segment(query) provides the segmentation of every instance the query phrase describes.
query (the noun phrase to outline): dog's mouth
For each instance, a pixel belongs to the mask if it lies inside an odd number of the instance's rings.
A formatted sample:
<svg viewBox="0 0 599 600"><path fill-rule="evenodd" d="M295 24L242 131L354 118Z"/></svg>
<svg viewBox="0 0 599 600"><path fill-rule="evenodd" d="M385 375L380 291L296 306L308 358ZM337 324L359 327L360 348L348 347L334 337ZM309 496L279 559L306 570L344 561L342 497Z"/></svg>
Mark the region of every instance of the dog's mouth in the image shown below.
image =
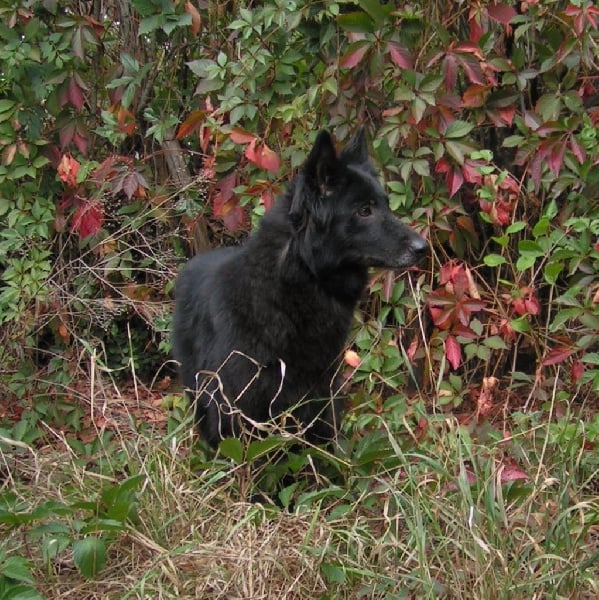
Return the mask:
<svg viewBox="0 0 599 600"><path fill-rule="evenodd" d="M412 253L411 255L393 259L383 259L379 257L372 257L366 258L366 263L367 267L396 270L404 270L418 267L423 261L426 255L423 253Z"/></svg>

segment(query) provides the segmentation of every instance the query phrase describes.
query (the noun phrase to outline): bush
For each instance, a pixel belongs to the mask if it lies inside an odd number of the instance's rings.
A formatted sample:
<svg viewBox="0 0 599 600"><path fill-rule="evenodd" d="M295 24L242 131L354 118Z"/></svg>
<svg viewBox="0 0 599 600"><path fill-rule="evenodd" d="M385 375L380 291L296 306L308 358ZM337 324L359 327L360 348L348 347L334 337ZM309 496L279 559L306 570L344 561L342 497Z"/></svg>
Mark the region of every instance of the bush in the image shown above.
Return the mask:
<svg viewBox="0 0 599 600"><path fill-rule="evenodd" d="M193 3L162 0L81 3L42 1L0 2L0 386L0 449L9 490L0 495L0 524L7 540L0 550L0 595L36 597L33 572L55 592L65 590L64 564L77 585L103 568L117 571L122 553L140 566L134 590L197 594L197 589L243 596L235 569L245 562L219 552L213 569L203 571L216 541L248 547L236 533L270 535L273 526L298 542L294 547L280 537L281 571L302 579L307 596L337 585L346 595L445 594L486 596L495 592L569 596L594 592L592 531L597 522L594 449L597 443L596 394L599 389L599 170L597 59L599 11L591 1L414 2L403 7L376 0ZM171 289L179 263L200 250L242 241L301 163L319 128L331 128L341 144L361 122L366 123L393 208L431 241L429 265L406 275L375 273L350 341L353 384L342 444L334 453L297 447L278 437L244 446L228 439L212 461L180 435L191 428L182 397L169 393ZM279 507L240 503L263 493ZM118 571L112 591L130 579ZM169 431L156 442L153 425Z"/></svg>

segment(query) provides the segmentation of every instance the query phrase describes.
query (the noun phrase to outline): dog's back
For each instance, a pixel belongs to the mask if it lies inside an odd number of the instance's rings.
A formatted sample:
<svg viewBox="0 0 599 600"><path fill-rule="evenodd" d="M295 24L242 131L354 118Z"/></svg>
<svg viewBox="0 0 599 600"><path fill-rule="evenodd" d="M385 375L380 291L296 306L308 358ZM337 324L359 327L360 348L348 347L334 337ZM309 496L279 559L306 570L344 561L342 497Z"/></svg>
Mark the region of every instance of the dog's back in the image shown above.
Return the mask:
<svg viewBox="0 0 599 600"><path fill-rule="evenodd" d="M340 422L335 375L357 301L366 286L369 266L405 267L417 261L427 247L424 241L391 214L386 197L369 164L362 132L337 157L329 135L321 133L301 172L278 203L265 216L258 231L241 247L216 250L193 258L182 271L176 283L176 303L173 327L174 356L181 366L181 380L195 400L197 421L204 437L213 445L226 436L239 435L242 425L257 426L285 413L285 426L317 441L333 438Z"/></svg>

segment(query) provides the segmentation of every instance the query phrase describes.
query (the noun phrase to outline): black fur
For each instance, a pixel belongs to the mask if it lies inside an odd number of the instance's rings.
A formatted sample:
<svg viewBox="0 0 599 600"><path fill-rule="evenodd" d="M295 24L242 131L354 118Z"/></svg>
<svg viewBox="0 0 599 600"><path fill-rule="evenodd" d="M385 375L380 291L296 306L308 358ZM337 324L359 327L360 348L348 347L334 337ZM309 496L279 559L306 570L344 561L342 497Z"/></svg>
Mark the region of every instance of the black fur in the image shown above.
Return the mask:
<svg viewBox="0 0 599 600"><path fill-rule="evenodd" d="M369 161L365 134L361 128L338 156L328 132L321 132L298 176L291 183L287 191L265 215L258 230L241 247L220 249L194 257L182 270L176 283L176 303L173 327L174 356L179 363L182 382L195 398L196 418L204 438L214 446L223 437L240 435L242 425L256 426L284 413L285 426L316 442L333 438L339 426L339 400L335 399L337 371L355 307L366 286L369 267L404 268L416 263L426 252L427 243L392 214L386 196Z"/></svg>

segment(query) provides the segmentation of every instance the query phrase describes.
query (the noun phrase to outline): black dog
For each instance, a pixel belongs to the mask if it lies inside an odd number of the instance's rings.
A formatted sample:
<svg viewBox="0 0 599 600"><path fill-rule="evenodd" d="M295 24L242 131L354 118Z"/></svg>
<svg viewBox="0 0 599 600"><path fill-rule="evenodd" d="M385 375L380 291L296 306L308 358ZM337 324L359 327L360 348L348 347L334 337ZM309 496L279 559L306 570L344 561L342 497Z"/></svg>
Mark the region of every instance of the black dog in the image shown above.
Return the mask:
<svg viewBox="0 0 599 600"><path fill-rule="evenodd" d="M266 429L265 424L275 416L284 427L317 442L332 439L339 426L340 411L336 391L336 374L356 305L367 284L369 266L401 269L414 264L426 253L427 243L391 213L386 196L369 161L365 134L361 128L338 156L329 133L320 132L305 164L286 192L263 218L259 229L240 247L220 249L192 258L177 279L173 334L174 356L179 363L182 382L194 398L196 418L204 438L214 446L224 437L239 436L243 427Z"/></svg>

